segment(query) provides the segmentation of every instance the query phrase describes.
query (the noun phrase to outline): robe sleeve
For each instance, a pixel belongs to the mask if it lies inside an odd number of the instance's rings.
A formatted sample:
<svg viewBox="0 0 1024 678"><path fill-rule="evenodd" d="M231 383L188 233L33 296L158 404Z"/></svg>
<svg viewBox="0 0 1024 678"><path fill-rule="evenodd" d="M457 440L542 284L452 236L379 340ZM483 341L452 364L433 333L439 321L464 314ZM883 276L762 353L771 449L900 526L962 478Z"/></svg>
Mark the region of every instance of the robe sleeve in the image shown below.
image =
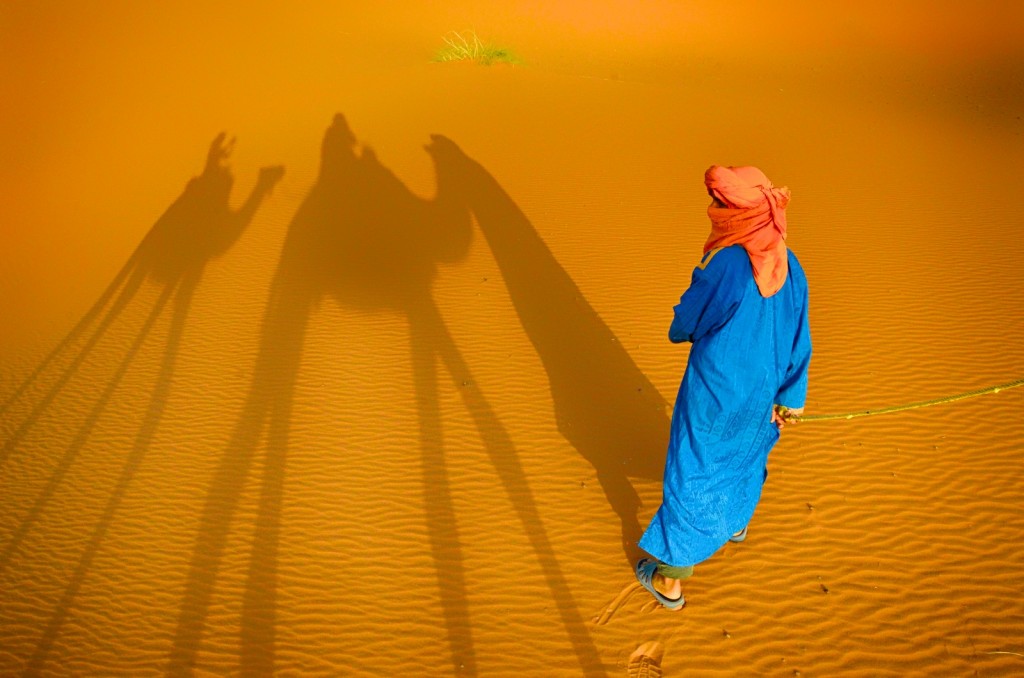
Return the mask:
<svg viewBox="0 0 1024 678"><path fill-rule="evenodd" d="M805 286L797 327L788 368L784 379L775 399L777 404L790 408L802 408L805 404L808 379L808 370L812 349L808 318L808 300Z"/></svg>
<svg viewBox="0 0 1024 678"><path fill-rule="evenodd" d="M743 285L730 252L724 250L716 254L711 252L693 272L690 286L681 297L679 303L674 308L674 317L669 330L669 338L673 343L692 342L723 327L734 314L742 298ZM743 261L749 269L745 252L743 252Z"/></svg>

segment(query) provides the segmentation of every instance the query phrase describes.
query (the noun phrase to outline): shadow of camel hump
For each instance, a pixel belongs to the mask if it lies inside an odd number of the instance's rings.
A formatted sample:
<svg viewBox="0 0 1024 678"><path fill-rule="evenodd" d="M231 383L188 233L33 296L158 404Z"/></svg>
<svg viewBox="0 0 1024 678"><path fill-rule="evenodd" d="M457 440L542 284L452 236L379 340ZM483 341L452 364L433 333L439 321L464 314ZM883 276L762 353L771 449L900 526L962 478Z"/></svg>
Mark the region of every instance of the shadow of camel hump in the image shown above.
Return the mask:
<svg viewBox="0 0 1024 678"><path fill-rule="evenodd" d="M167 305L171 304L171 314L160 365L140 426L97 523L28 664L25 675L36 675L43 669L53 645L85 579L159 427L174 378L175 366L193 297L208 262L227 251L248 225L260 204L283 174L283 167L263 168L258 182L241 208L233 211L228 205L233 180L226 164L231 149L222 133L211 144L203 174L188 183L185 190L156 222L102 296L21 387L16 397L23 395L89 328L98 317L102 319L5 447L5 454L12 448L58 396L107 331L131 303L145 280L150 277L161 289L127 351L100 392L31 508L0 554L0 569L6 568L86 446L95 427Z"/></svg>
<svg viewBox="0 0 1024 678"><path fill-rule="evenodd" d="M594 467L609 502L621 521L623 547L630 562L639 553L636 544L642 532L637 515L639 499L628 476L661 479L669 429L668 404L638 367L556 258L523 212L488 171L448 139L436 136L433 143L445 152L440 156L449 173L464 189L480 229L489 244L521 322L541 360L549 380L559 431Z"/></svg>
<svg viewBox="0 0 1024 678"><path fill-rule="evenodd" d="M464 257L472 237L471 222L465 205L459 203L452 180L435 161L437 192L431 201L415 196L391 171L382 165L371 148L363 147L357 153L356 140L340 113L324 135L318 179L295 217L287 239L283 264L307 270L306 283L318 297L327 295L350 307L404 311L418 298L429 295L439 262L454 262ZM426 146L427 152L434 158L433 146Z"/></svg>

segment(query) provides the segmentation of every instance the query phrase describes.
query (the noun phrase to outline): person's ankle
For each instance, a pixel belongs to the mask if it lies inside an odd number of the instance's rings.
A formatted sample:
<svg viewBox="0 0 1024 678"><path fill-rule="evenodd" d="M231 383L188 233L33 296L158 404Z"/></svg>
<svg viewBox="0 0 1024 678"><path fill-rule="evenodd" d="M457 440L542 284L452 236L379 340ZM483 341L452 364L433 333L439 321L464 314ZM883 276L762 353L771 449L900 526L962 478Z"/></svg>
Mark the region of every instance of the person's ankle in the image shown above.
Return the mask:
<svg viewBox="0 0 1024 678"><path fill-rule="evenodd" d="M652 583L657 591L668 598L675 599L681 597L681 580L668 578L656 572L652 579Z"/></svg>

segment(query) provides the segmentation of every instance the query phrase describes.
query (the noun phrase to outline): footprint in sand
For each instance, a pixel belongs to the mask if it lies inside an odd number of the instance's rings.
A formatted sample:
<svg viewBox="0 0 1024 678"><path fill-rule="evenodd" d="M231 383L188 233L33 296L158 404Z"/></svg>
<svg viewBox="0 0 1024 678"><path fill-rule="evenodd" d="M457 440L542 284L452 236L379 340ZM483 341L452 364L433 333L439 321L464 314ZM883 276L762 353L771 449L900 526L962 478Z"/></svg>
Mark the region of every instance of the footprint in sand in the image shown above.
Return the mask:
<svg viewBox="0 0 1024 678"><path fill-rule="evenodd" d="M623 588L622 590L599 614L592 618L593 623L598 626L602 626L608 623L612 617L634 593L644 590L638 582L632 581Z"/></svg>
<svg viewBox="0 0 1024 678"><path fill-rule="evenodd" d="M630 655L628 663L628 678L658 678L662 677L661 661L664 652L661 644L655 641L651 641L641 645Z"/></svg>

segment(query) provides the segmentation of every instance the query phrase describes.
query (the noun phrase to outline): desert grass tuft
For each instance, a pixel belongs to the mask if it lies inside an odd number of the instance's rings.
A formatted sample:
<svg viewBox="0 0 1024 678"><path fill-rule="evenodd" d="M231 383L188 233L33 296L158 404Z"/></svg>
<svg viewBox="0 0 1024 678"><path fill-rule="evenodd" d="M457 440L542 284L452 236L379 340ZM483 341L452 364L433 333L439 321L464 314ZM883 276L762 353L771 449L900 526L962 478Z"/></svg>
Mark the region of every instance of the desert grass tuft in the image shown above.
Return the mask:
<svg viewBox="0 0 1024 678"><path fill-rule="evenodd" d="M445 44L435 55L434 61L439 62L464 61L471 61L484 65L491 65L497 63L522 64L521 60L508 49L483 42L474 31L458 32L453 30L442 38Z"/></svg>

